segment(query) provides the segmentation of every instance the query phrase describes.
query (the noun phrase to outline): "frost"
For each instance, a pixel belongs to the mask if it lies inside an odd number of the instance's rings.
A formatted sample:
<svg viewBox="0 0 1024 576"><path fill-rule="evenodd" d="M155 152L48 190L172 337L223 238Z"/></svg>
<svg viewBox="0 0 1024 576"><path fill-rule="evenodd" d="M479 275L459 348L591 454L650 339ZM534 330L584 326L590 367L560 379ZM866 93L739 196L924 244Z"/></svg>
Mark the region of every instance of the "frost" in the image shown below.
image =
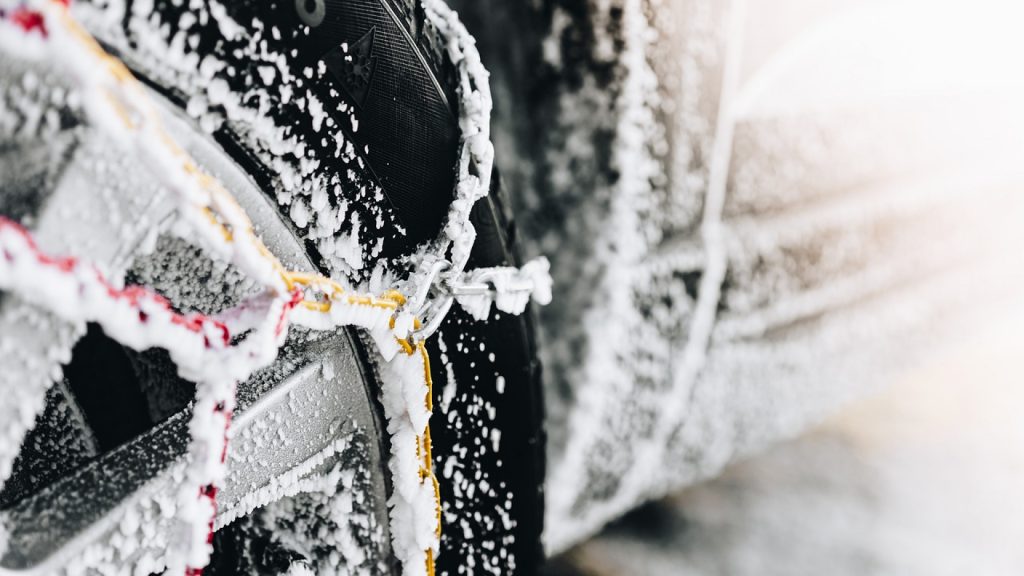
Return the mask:
<svg viewBox="0 0 1024 576"><path fill-rule="evenodd" d="M438 348L445 351L440 357L459 362L461 380L448 409L443 414L448 422L446 443L451 448L434 458L440 474L448 480L442 503L446 526L452 526L443 535L442 554L456 557L475 573L513 573L517 568L515 540L520 535L511 533L515 525L509 513L515 495L499 470L502 466L500 456L493 451L496 446L503 448L501 434L496 434L497 424L502 406L494 388L495 366L487 361L489 353L479 345L483 343L473 333L460 329L460 325L475 322L462 311L436 335Z"/></svg>
<svg viewBox="0 0 1024 576"><path fill-rule="evenodd" d="M487 320L492 303L500 311L515 315L522 313L531 299L541 305L545 305L551 302L552 281L549 273L550 265L546 258L541 257L528 262L519 269L510 267L496 267L476 269L460 276L457 281L451 281L456 300L475 320Z"/></svg>
<svg viewBox="0 0 1024 576"><path fill-rule="evenodd" d="M285 574L285 576L318 576L312 570L312 569L304 564L300 563L293 563Z"/></svg>
<svg viewBox="0 0 1024 576"><path fill-rule="evenodd" d="M291 569L324 575L380 573L383 569L384 534L373 513L372 490L365 452L368 439L359 430L337 441L316 457L272 483L256 504L262 507L256 510L245 504L230 518L218 518L218 526L237 523L228 530L243 537L242 548L249 547L244 541L253 533L256 537L254 553L267 544L259 541L269 538L272 543L301 556L305 560L292 563ZM321 468L329 459L336 462L324 472L309 478L310 470ZM257 573L258 566L237 566L249 573ZM243 564L246 560L239 557L236 562Z"/></svg>

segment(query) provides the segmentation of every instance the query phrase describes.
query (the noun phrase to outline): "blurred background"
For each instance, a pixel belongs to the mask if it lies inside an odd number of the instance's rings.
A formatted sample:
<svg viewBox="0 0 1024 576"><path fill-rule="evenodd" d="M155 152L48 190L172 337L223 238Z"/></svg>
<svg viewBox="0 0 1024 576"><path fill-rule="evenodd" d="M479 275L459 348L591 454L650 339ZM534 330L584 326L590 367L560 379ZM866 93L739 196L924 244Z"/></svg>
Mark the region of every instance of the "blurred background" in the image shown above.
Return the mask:
<svg viewBox="0 0 1024 576"><path fill-rule="evenodd" d="M526 252L552 258L556 304L540 311L550 436L545 544L554 557L550 575L773 574L1024 574L1024 428L1021 423L1024 371L1024 3L1012 0L542 0L526 3L455 1L479 42L494 88L497 161L514 204Z"/></svg>
<svg viewBox="0 0 1024 576"><path fill-rule="evenodd" d="M942 351L940 360L894 384L884 392L851 405L799 437L777 445L756 456L731 465L719 477L647 505L616 521L593 539L553 559L549 576L648 575L859 575L1020 575L1024 570L1024 500L1019 494L1024 478L1024 358L1024 309L1020 309L954 348Z"/></svg>

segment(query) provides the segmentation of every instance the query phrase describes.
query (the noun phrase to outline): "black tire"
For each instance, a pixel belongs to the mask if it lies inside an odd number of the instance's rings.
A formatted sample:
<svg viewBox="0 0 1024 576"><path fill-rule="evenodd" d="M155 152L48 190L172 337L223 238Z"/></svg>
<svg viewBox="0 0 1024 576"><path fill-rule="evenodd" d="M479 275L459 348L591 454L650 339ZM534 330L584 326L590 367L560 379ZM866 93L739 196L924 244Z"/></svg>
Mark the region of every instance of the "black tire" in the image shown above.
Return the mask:
<svg viewBox="0 0 1024 576"><path fill-rule="evenodd" d="M259 20L282 31L279 40L266 33L260 39L288 58L290 68L327 70L302 87L317 95L334 124L357 149L354 157L338 157L309 112L293 100L275 102L268 113L313 150L320 165L313 176L324 178L349 173L338 193L332 191L330 203L348 201L367 221L375 219L384 223L361 240L365 246L381 241L384 249L376 253L366 249L367 266L349 273L353 281L365 280L374 264L392 262L438 235L453 194L458 146L458 111L454 69L443 54L443 42L427 21L419 0L281 0L225 3L226 13L241 24ZM442 550L437 560L438 574L461 574L466 565L493 566L504 574L535 574L542 560L544 445L540 376L530 312L517 316L493 313L487 322L475 322L456 306L429 344L435 397L431 428L443 509ZM166 74L153 64L155 55L147 53L130 1L124 18L117 26L93 30L101 41L147 83L184 108L197 92L197 76ZM470 217L478 233L469 268L517 264L516 231L496 174L490 195L476 204ZM212 19L192 25L188 32L197 34L196 55L213 55L227 63L231 73L217 76L245 98L261 63L239 48L247 37L231 40ZM266 151L246 136L247 127L228 118L215 129L214 137L272 198L282 179L266 161ZM219 537L215 568L225 573L238 566L229 557L248 545L237 536ZM348 72L360 77L346 79L338 59L343 42L371 68ZM157 22L169 26L172 36L184 9L167 2L155 7ZM331 264L320 257L315 241L297 227L296 234L305 238L310 256L324 272L332 272ZM347 115L336 110L343 105L354 109L360 128L353 130ZM449 376L455 378L456 394L450 402L443 396ZM385 193L385 201L374 200L376 186ZM288 557L287 551L270 554L280 561Z"/></svg>
<svg viewBox="0 0 1024 576"><path fill-rule="evenodd" d="M542 543L546 438L543 427L543 401L540 364L537 358L533 318L529 311L517 317L493 312L486 322L476 322L456 306L428 345L432 362L435 414L431 426L435 449L435 466L442 488L443 516L442 549L438 561L438 573L456 575L472 558L478 566L482 561L499 569L502 574L537 574L543 559ZM470 268L518 264L514 226L506 200L498 186L473 209L471 220L479 233L470 258ZM445 474L446 460L459 449L468 449L460 464L467 467L466 482L474 482L476 473L492 487L492 491L465 498L468 485L459 486L457 477ZM450 367L458 388L448 411L444 409L444 387ZM501 431L497 447L480 432L488 429ZM462 539L466 527L475 536L471 540ZM512 522L510 527L501 522L505 513ZM488 413L487 406L495 407L493 418Z"/></svg>

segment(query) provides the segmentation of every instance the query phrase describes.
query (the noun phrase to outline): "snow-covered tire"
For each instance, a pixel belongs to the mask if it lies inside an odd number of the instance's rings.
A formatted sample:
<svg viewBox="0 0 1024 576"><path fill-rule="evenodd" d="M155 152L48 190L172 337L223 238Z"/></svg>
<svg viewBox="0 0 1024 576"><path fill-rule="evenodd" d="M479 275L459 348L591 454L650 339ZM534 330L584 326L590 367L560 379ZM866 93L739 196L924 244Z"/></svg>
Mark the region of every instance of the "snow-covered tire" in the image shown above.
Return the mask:
<svg viewBox="0 0 1024 576"><path fill-rule="evenodd" d="M124 5L99 1L77 3L72 11L110 52L119 58L186 122L203 132L264 195L263 213L291 237L277 257L360 284L378 287L418 245L437 236L454 193L459 134L456 78L445 41L426 17L420 0L297 1L175 4L131 1ZM452 310L429 345L434 386L433 450L443 509L438 574L459 574L468 565L507 574L534 574L541 560L544 460L540 377L530 317L493 313L486 323L473 320L461 310ZM376 406L374 361L358 333L345 330L333 336L359 354L359 380L367 386L372 422L362 416L360 432L335 447L341 478L323 501L284 490L268 505L227 521L219 520L211 572L222 573L285 571L301 565L327 573L338 565L333 544L365 545L374 521L356 517L345 541L334 516L298 520L304 513L315 517L337 506L336 494L362 502L359 492L379 490L377 475L388 479L378 454L387 454L387 438ZM51 550L42 555L20 554L16 530L31 531L31 513L16 510L18 503L33 498L36 512L46 503L37 491L103 477L101 460L117 454L130 466L132 450L143 455L148 439L178 445L186 441L129 416L111 425L109 451L97 457L87 450L37 484L30 470L5 486L9 494L0 499L0 515L20 515L6 552L0 548L0 571L69 570L69 564L45 564L55 557L69 562L82 557ZM476 204L470 218L478 233L468 266L485 267L517 263L516 236L507 201L495 176L490 195ZM154 284L178 307L187 309L196 269L188 248L160 236L155 265L129 270L128 280ZM0 182L0 204L4 214L31 229L44 210L59 209L49 197L24 195L52 176L50 172ZM95 436L69 391L54 388L42 419L78 418L73 424L54 424L62 434ZM32 144L47 159L47 169L59 172L63 145L79 137L63 126L58 137ZM398 565L375 545L353 553L366 561L347 568L397 573ZM298 344L261 377L288 370L309 354L327 354L312 337L308 350ZM206 297L220 289L245 291L245 282L218 269L202 282ZM137 262L139 242L151 236L125 234L114 252ZM104 355L80 348L68 373L98 370L90 355ZM131 359L151 374L173 369L162 359ZM136 484L97 487L112 504ZM34 528L60 531L61 510L43 510L47 525ZM89 346L108 346L111 342L94 333L84 342ZM9 146L2 161L17 166L17 146ZM44 437L30 436L28 441L53 448ZM280 215L267 215L265 206L277 206ZM105 568L125 569L104 557ZM116 413L131 414L128 401ZM170 398L167 406L178 406L182 398ZM299 542L314 533L313 544Z"/></svg>

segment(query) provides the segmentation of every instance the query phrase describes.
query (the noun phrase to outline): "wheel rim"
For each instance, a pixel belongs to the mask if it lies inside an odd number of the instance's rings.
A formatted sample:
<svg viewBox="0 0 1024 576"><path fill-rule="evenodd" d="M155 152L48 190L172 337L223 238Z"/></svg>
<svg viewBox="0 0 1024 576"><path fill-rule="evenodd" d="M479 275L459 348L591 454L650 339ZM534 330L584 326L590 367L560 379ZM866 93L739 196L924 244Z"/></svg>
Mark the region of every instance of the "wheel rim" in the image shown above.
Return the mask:
<svg viewBox="0 0 1024 576"><path fill-rule="evenodd" d="M368 556L388 557L386 494L381 428L364 349L353 330L311 335L295 329L277 362L239 385L228 477L218 499L218 529L259 507L301 490L315 478L324 478L358 452L364 461L344 464L361 466L367 475L366 516L377 533ZM69 474L26 488L16 497L1 499L0 517L10 542L0 558L0 572L52 572L83 555L110 560L95 550L109 547L119 563L153 562L152 568L159 571L160 532L171 527L161 509L161 495L173 494L188 440L188 409L183 407L130 440L116 436L99 444L103 449ZM170 294L183 272L166 266L168 260L182 262L181 254L157 263L151 261L184 248L160 233L173 220L173 205L125 160L107 157L103 141L89 132L75 131L73 151L32 219L32 234L45 251L85 257L108 270L111 277L144 277L148 284L164 292L176 307L210 313L230 303L185 290ZM269 249L291 269L314 271L301 243L276 209L222 149L207 138L168 101L154 93L168 131L201 166L232 190ZM45 360L24 363L24 369L60 366L79 335L57 322L25 322L25 317L41 314L10 296L0 299L0 321L6 334L17 335L20 350ZM0 392L21 386L15 369L0 381ZM118 526L125 522L151 525L137 535L123 533ZM161 244L153 256L140 255L140 248L159 239ZM110 169L116 170L119 186L104 187ZM102 225L103 220L126 223L123 227ZM39 378L38 388L46 389L48 378ZM198 270L208 263L195 261Z"/></svg>

